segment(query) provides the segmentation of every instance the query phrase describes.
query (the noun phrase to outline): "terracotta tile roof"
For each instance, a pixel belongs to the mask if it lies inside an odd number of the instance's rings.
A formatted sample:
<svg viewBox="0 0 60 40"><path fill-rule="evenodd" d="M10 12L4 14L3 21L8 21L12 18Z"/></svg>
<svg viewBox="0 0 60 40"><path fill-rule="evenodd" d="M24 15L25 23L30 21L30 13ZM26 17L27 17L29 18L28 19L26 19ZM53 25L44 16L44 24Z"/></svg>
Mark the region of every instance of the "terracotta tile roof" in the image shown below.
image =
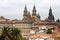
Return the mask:
<svg viewBox="0 0 60 40"><path fill-rule="evenodd" d="M53 33L58 34L60 34L60 28L56 28L58 29L53 30Z"/></svg>
<svg viewBox="0 0 60 40"><path fill-rule="evenodd" d="M4 19L0 20L0 23L4 22L2 23L6 22L10 22L9 23L13 21L11 20L7 19Z"/></svg>
<svg viewBox="0 0 60 40"><path fill-rule="evenodd" d="M47 37L52 38L54 36L51 34L38 34L34 35L30 35L29 38L38 38Z"/></svg>
<svg viewBox="0 0 60 40"><path fill-rule="evenodd" d="M42 25L56 25L58 23L56 22L45 22L37 21L33 24Z"/></svg>
<svg viewBox="0 0 60 40"><path fill-rule="evenodd" d="M19 19L14 19L11 21L17 21Z"/></svg>

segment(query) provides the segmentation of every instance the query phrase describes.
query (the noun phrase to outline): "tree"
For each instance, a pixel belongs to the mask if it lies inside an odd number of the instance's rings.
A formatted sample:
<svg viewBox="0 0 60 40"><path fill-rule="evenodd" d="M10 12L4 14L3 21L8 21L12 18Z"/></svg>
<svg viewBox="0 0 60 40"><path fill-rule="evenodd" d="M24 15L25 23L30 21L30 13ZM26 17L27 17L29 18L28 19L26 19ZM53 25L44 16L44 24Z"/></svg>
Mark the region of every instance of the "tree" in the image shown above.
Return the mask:
<svg viewBox="0 0 60 40"><path fill-rule="evenodd" d="M6 40L11 38L11 36L10 31L8 27L3 27L2 29L2 33L0 39L2 40Z"/></svg>
<svg viewBox="0 0 60 40"><path fill-rule="evenodd" d="M52 34L52 30L53 29L49 28L48 27L47 34Z"/></svg>
<svg viewBox="0 0 60 40"><path fill-rule="evenodd" d="M24 37L23 40L27 40L29 39Z"/></svg>
<svg viewBox="0 0 60 40"><path fill-rule="evenodd" d="M20 30L17 28L10 29L9 27L5 27L3 28L2 29L2 33L0 37L0 40L23 40L23 38L21 34L21 30Z"/></svg>
<svg viewBox="0 0 60 40"><path fill-rule="evenodd" d="M14 28L11 32L12 37L13 36L11 40L23 40L21 33L21 32L18 28Z"/></svg>

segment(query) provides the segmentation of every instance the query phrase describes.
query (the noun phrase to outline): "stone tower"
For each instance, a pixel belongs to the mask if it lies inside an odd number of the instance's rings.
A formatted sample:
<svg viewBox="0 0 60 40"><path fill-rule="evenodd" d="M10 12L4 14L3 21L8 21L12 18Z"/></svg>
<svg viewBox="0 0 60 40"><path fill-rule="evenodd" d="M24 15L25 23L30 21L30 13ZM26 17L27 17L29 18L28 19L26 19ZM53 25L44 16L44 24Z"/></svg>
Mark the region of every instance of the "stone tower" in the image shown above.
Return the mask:
<svg viewBox="0 0 60 40"><path fill-rule="evenodd" d="M37 19L37 17L35 5L33 6L32 15L32 19L35 20Z"/></svg>
<svg viewBox="0 0 60 40"><path fill-rule="evenodd" d="M51 22L55 21L54 15L52 14L52 10L50 6L49 12L48 21Z"/></svg>
<svg viewBox="0 0 60 40"><path fill-rule="evenodd" d="M27 20L28 14L27 8L26 5L24 9L23 20Z"/></svg>
<svg viewBox="0 0 60 40"><path fill-rule="evenodd" d="M40 16L38 12L37 16L38 20L40 20Z"/></svg>

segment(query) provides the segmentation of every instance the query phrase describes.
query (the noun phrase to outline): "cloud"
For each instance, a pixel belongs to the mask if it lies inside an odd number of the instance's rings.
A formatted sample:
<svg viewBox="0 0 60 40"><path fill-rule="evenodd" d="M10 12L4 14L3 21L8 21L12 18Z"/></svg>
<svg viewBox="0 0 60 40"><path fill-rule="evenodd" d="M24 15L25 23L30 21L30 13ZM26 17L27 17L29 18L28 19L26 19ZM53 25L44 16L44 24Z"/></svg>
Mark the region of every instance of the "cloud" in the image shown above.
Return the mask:
<svg viewBox="0 0 60 40"><path fill-rule="evenodd" d="M39 12L41 16L41 19L46 19L44 18L48 17L49 9L51 5L52 9L52 10L55 17L57 20L57 17L60 18L60 13L59 15L60 11L59 12L60 8L60 0L0 0L0 16L5 16L7 18L12 19L16 18L20 19L23 18L23 11L26 4L29 12L30 11L32 14L33 5L35 4L37 10L37 14Z"/></svg>

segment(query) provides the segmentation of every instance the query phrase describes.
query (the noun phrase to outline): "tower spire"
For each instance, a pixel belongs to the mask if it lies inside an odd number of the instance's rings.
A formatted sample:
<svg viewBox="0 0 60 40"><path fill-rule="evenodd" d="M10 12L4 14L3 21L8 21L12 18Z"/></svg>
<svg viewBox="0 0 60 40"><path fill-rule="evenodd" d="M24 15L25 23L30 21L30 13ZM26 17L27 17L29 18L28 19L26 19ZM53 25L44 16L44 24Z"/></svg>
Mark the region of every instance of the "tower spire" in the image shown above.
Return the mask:
<svg viewBox="0 0 60 40"><path fill-rule="evenodd" d="M38 12L37 16L38 20L40 20L40 16Z"/></svg>
<svg viewBox="0 0 60 40"><path fill-rule="evenodd" d="M24 12L23 16L27 16L27 11L28 13L27 9L27 6L25 4Z"/></svg>
<svg viewBox="0 0 60 40"><path fill-rule="evenodd" d="M32 12L32 16L36 16L36 8L34 4Z"/></svg>
<svg viewBox="0 0 60 40"><path fill-rule="evenodd" d="M52 14L52 10L50 6L49 13L48 20L50 21L54 21L54 15Z"/></svg>
<svg viewBox="0 0 60 40"><path fill-rule="evenodd" d="M27 11L27 6L25 4L25 8L24 11Z"/></svg>
<svg viewBox="0 0 60 40"><path fill-rule="evenodd" d="M52 14L52 10L50 5L49 13L50 17Z"/></svg>
<svg viewBox="0 0 60 40"><path fill-rule="evenodd" d="M37 17L40 18L39 12Z"/></svg>
<svg viewBox="0 0 60 40"><path fill-rule="evenodd" d="M35 5L34 3L33 10L36 10Z"/></svg>
<svg viewBox="0 0 60 40"><path fill-rule="evenodd" d="M27 20L28 13L26 5L25 5L23 17L23 20Z"/></svg>
<svg viewBox="0 0 60 40"><path fill-rule="evenodd" d="M32 20L36 21L37 19L36 8L34 4L32 12Z"/></svg>

